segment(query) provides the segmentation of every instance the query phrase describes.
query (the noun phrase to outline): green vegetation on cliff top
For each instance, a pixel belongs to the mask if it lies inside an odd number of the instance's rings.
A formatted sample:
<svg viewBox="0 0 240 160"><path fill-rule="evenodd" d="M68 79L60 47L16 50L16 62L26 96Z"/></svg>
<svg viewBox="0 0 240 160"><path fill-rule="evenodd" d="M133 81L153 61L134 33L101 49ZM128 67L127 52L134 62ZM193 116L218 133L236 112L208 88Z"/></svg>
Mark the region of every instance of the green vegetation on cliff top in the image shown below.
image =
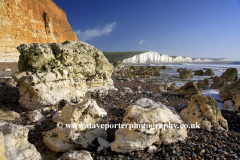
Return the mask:
<svg viewBox="0 0 240 160"><path fill-rule="evenodd" d="M113 63L115 61L121 61L128 58L133 57L135 55L137 55L148 51L123 51L121 52L103 52L103 53L109 61L111 63Z"/></svg>

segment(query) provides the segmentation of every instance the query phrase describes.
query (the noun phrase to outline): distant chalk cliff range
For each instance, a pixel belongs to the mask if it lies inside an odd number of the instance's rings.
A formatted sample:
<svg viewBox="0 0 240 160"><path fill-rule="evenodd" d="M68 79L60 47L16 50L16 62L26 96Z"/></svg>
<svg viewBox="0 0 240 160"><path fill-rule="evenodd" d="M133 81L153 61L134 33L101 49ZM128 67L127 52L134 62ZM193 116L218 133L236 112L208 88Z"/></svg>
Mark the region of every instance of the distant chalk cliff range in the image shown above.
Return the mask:
<svg viewBox="0 0 240 160"><path fill-rule="evenodd" d="M156 52L152 51L150 51L138 55L134 55L134 56L123 60L123 63L171 63L188 62L211 62L222 61L226 61L228 60L224 58L220 59L208 59L194 58L178 56L169 56L164 54L160 54Z"/></svg>

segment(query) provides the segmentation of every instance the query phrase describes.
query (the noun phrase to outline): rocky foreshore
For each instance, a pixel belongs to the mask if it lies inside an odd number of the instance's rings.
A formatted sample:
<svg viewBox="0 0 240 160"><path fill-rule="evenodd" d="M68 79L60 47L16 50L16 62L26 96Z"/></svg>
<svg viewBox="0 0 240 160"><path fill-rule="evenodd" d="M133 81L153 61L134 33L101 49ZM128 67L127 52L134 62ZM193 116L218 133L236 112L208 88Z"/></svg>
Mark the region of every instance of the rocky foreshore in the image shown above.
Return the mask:
<svg viewBox="0 0 240 160"><path fill-rule="evenodd" d="M154 153L150 153L146 150L140 151L134 151L125 154L114 152L109 148L104 149L98 152L96 147L89 151L93 159L137 159L238 159L240 156L240 116L238 116L236 112L221 110L222 115L228 122L229 131L219 131L203 129L188 129L187 132L188 136L184 141L166 145L156 145L157 149ZM106 110L109 121L109 123L115 124L122 123L122 120L127 107L135 103L139 98L149 98L155 101L175 108L178 113L188 106L189 102L189 99L179 95L175 94L170 90L160 95L152 93L153 88L157 87L159 85L135 81L123 81L119 80L120 75L113 75L112 78L114 82L114 85L120 92L115 92L103 98L96 101L99 106ZM36 146L37 150L41 153L43 159L57 159L64 153L56 153L48 149L42 140L42 133L50 130L56 127L56 122L52 121L53 116L58 110L62 110L63 106L58 108L47 110L42 112L43 116L46 117L46 121L42 122L31 122L27 116L27 110L23 108L19 102L18 103L20 97L18 89L12 86L9 79L1 79L1 84L0 88L1 94L1 110L9 110L14 111L20 114L20 117L14 120L4 120L10 123L26 126L34 126L34 130L30 130L28 134L28 141ZM112 143L115 139L115 131L118 129L108 129L107 132L108 136L106 140ZM132 92L124 92L120 91L125 87L131 88ZM137 86L141 86L141 90L136 90Z"/></svg>
<svg viewBox="0 0 240 160"><path fill-rule="evenodd" d="M150 66L126 66L120 62L116 62L113 67L104 56L101 51L86 43L67 41L62 43L42 44L24 44L18 47L20 58L18 65L19 71L12 74L9 69L1 71L0 86L0 159L17 160L33 159L37 160L41 159L48 160L84 159L89 160L94 159L98 160L123 159L142 159L146 160L157 159L240 159L240 125L239 106L240 102L239 87L240 82L236 69L229 69L220 77L212 77L196 83L190 79L195 75L200 76L212 71L196 71L193 76L193 70L178 68L179 76L174 76L172 80L185 80L186 84L180 88L173 82L170 87L167 83L155 84L152 77L161 77L161 71L170 69L165 66L154 67ZM219 88L220 94L225 101L223 105L227 110L220 110L218 103L212 96L202 96L202 90L210 87ZM89 123L95 127L88 127ZM214 83L209 83L211 78ZM6 76L10 74L13 78ZM135 124L140 125L135 128Z"/></svg>

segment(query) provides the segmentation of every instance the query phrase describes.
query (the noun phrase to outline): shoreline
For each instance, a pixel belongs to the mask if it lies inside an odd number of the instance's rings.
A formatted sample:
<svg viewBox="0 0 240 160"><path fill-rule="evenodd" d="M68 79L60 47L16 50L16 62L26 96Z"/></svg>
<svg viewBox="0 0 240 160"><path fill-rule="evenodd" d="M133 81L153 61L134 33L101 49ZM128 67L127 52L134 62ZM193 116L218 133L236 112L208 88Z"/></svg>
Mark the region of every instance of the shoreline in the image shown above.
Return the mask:
<svg viewBox="0 0 240 160"><path fill-rule="evenodd" d="M124 63L125 66L129 66L133 65L138 66L142 66L157 65L175 65L190 64L194 64L192 65L197 64L227 64L232 65L230 64L234 65L234 63L238 63L235 65L240 65L240 62L238 61L214 61L212 62L182 62L168 63L169 62L165 63Z"/></svg>
<svg viewBox="0 0 240 160"><path fill-rule="evenodd" d="M145 150L141 151L135 151L125 154L113 152L110 148L105 149L97 153L96 148L89 151L94 160L107 159L105 160L114 159L137 159L141 160L148 159L156 159L156 160L173 158L178 159L189 159L189 157L194 159L207 158L211 159L224 158L230 159L235 157L240 157L240 116L237 115L237 112L232 112L224 110L221 110L222 115L229 122L229 131L218 131L203 129L188 129L188 136L185 141L174 143L173 144L157 146L157 150L156 153L149 153ZM178 113L185 108L188 107L189 99L173 93L169 90L159 96L152 93L153 88L159 85L156 84L135 81L125 81L119 80L120 76L118 75L113 75L112 78L114 82L114 86L120 91L123 87L128 87L134 92L132 93L114 92L114 93L96 101L98 106L106 110L109 122L115 124L122 123L122 118L127 107L134 104L137 99L144 98L150 98L156 102L160 102L164 105L174 107ZM56 123L51 120L56 111L52 110L41 113L48 119L41 125L36 125L38 123L30 122L26 116L27 110L22 107L18 101L20 96L17 88L9 86L6 79L0 79L2 85L0 85L1 95L1 109L3 109L3 105L7 107L7 109L20 113L21 117L14 121L8 121L15 124L24 125L35 125L35 130L30 130L28 134L28 139L30 143L34 144L39 152L41 153L43 160L59 158L63 153L56 153L49 150L42 141L42 133L52 129L56 127ZM106 140L113 142L115 138L115 132L117 129L107 129L108 137ZM135 88L140 85L142 89L138 90ZM61 110L61 107L56 110ZM4 99L7 100L5 103Z"/></svg>

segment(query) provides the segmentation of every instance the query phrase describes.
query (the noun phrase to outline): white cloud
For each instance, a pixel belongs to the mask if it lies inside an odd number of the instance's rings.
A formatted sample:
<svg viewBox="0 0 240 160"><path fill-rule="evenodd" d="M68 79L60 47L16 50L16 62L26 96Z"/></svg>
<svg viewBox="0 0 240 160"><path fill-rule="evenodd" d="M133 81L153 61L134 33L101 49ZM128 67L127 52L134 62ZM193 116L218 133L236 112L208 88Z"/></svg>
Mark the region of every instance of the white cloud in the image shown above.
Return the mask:
<svg viewBox="0 0 240 160"><path fill-rule="evenodd" d="M178 43L174 43L173 45L178 45Z"/></svg>
<svg viewBox="0 0 240 160"><path fill-rule="evenodd" d="M84 31L79 30L75 30L76 35L80 41L84 41L89 40L95 37L99 37L105 35L109 35L109 32L110 34L115 26L116 28L116 22L112 22L114 23L109 24L111 23L104 25L106 26L101 27L97 27L93 29L88 29Z"/></svg>
<svg viewBox="0 0 240 160"><path fill-rule="evenodd" d="M140 45L146 41L145 38L143 41L142 39L139 43Z"/></svg>

